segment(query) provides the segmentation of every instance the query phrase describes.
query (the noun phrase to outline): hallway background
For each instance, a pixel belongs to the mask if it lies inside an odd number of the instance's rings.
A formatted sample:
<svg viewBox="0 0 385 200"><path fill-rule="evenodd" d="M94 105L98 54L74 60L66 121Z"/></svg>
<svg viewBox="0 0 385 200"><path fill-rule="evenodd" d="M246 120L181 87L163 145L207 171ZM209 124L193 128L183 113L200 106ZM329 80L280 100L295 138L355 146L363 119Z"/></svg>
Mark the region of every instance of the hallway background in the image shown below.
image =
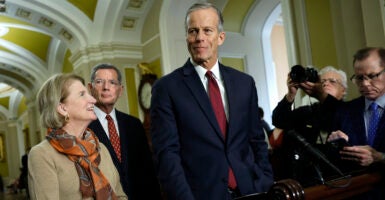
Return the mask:
<svg viewBox="0 0 385 200"><path fill-rule="evenodd" d="M125 90L117 105L118 109L138 117L144 121L145 115L138 102L138 87L144 74L153 73L159 78L179 67L187 60L188 56L185 39L184 20L186 9L196 0L89 0L85 1L69 0L2 0L0 4L0 172L5 184L19 176L20 160L26 149L40 142L45 136L45 131L39 125L39 115L35 101L36 93L46 79L56 73L75 72L89 81L90 70L95 64L103 62L115 64L122 70ZM271 124L271 111L286 92L286 77L292 65L314 66L319 69L328 65L344 70L350 78L353 72L352 65L352 56L356 50L366 46L385 46L385 23L384 0L207 0L216 5L223 11L226 40L219 53L221 62L253 76L257 86L260 106L265 110L265 119ZM354 85L349 83L348 99L355 98L358 94ZM302 95L297 95L296 106L301 104ZM146 70L137 66L142 63Z"/></svg>

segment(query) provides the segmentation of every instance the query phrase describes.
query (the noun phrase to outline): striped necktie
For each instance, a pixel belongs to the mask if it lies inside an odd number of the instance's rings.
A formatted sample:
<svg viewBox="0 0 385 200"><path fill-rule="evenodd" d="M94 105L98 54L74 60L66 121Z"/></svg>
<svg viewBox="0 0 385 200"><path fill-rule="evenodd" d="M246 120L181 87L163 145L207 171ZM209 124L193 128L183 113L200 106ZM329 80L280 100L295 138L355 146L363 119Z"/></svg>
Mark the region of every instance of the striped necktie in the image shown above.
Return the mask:
<svg viewBox="0 0 385 200"><path fill-rule="evenodd" d="M121 160L121 156L120 143L120 139L117 133L117 131L113 120L111 116L110 115L106 115L106 118L108 122L108 128L110 141L119 160L120 162Z"/></svg>

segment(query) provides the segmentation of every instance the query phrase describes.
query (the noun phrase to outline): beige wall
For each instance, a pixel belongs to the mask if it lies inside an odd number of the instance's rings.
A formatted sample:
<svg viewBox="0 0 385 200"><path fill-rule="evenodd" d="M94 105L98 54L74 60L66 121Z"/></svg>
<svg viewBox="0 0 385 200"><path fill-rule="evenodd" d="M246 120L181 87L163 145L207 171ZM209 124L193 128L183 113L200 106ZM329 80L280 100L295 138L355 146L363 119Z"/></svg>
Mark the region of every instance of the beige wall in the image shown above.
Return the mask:
<svg viewBox="0 0 385 200"><path fill-rule="evenodd" d="M287 52L287 50L283 25L276 24L273 28L271 35L272 54L275 65L276 77L278 78L276 79L278 90L278 97L281 98L287 93L287 86L286 84L287 76L290 70L290 67L288 63Z"/></svg>

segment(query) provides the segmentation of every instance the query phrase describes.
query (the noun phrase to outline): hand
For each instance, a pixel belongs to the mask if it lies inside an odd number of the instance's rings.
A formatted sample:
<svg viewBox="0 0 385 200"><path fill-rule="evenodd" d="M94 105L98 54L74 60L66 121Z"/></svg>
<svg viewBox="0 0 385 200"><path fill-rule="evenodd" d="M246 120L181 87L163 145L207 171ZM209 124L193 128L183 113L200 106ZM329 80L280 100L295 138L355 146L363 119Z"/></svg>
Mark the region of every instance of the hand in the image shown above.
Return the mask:
<svg viewBox="0 0 385 200"><path fill-rule="evenodd" d="M349 141L349 137L343 132L339 130L335 131L331 132L332 133L328 136L327 140L328 142L342 138L346 140L347 141Z"/></svg>
<svg viewBox="0 0 385 200"><path fill-rule="evenodd" d="M377 162L382 160L382 153L377 151L371 147L367 145L363 146L352 146L344 147L342 151L340 151L341 157L342 159L347 160L358 162L359 165L364 166L368 166L374 162Z"/></svg>
<svg viewBox="0 0 385 200"><path fill-rule="evenodd" d="M318 82L316 83L311 82L307 81L299 84L300 88L304 90L304 92L310 96L315 98L319 100L321 102L327 97L327 93L323 91L322 84Z"/></svg>
<svg viewBox="0 0 385 200"><path fill-rule="evenodd" d="M292 80L288 74L287 82L288 92L286 95L286 99L290 102L293 102L295 98L296 94L298 90L299 84L292 81Z"/></svg>

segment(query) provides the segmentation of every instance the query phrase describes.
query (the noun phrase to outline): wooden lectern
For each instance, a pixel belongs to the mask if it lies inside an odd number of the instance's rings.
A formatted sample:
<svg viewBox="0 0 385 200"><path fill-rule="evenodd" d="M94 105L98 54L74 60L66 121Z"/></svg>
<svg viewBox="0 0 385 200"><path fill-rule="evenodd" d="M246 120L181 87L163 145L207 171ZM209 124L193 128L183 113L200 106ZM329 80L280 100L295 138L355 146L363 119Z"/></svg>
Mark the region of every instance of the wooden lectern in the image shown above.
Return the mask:
<svg viewBox="0 0 385 200"><path fill-rule="evenodd" d="M317 185L306 188L302 188L302 187L296 180L290 179L286 179L278 181L272 186L266 197L267 200L327 200L336 200L347 199L355 196L369 191L375 187L373 186L380 184L383 179L383 174L379 172L375 171L376 172L367 172L350 177L346 177L342 179L334 180L329 181L322 185Z"/></svg>

